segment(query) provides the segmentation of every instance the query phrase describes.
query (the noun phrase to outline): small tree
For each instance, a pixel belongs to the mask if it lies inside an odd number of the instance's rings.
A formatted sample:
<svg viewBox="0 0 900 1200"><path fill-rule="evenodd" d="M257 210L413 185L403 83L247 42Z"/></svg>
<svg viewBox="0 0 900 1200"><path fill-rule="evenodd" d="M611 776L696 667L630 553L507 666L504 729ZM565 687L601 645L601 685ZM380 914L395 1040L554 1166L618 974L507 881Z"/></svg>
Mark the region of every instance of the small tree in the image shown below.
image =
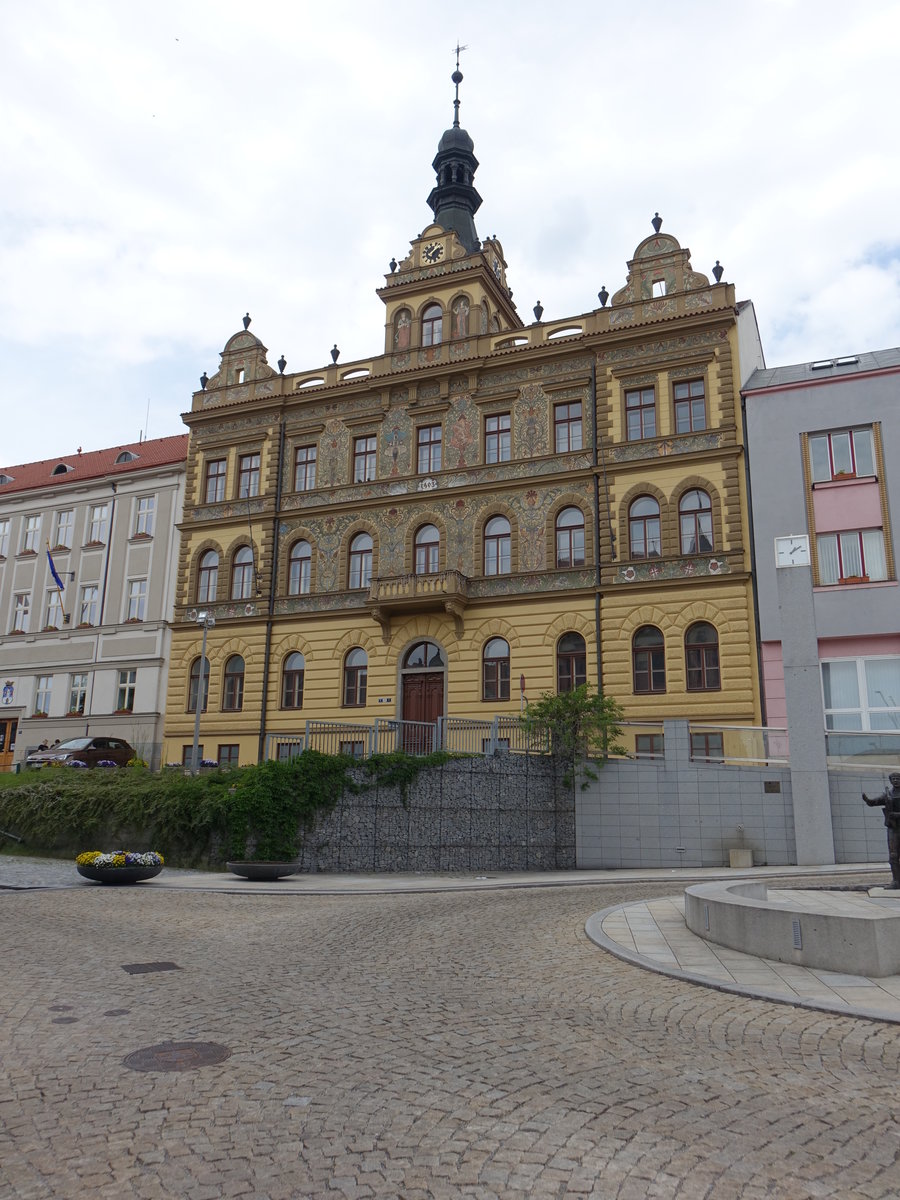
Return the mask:
<svg viewBox="0 0 900 1200"><path fill-rule="evenodd" d="M522 718L529 735L543 735L548 739L552 756L564 767L563 782L570 787L580 775L582 788L587 788L588 780L597 778L596 772L588 765L588 758L599 759L601 767L610 754L625 754L624 748L617 742L621 734L622 708L615 700L594 691L590 684L584 684L571 691L557 694L545 691L538 700L527 705Z"/></svg>

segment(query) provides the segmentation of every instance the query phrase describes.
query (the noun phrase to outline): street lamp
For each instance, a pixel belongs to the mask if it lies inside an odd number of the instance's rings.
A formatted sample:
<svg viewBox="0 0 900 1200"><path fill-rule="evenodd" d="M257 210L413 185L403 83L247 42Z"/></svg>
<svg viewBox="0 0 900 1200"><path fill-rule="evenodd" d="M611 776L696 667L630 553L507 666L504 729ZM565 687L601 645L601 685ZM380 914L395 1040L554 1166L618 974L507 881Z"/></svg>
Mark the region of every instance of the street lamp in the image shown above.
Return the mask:
<svg viewBox="0 0 900 1200"><path fill-rule="evenodd" d="M206 665L207 634L209 629L215 626L215 617L207 611L197 613L197 623L203 628L200 667L195 707L195 716L192 761L192 775L198 775L200 761L199 744L200 718L205 696L204 689L204 676Z"/></svg>

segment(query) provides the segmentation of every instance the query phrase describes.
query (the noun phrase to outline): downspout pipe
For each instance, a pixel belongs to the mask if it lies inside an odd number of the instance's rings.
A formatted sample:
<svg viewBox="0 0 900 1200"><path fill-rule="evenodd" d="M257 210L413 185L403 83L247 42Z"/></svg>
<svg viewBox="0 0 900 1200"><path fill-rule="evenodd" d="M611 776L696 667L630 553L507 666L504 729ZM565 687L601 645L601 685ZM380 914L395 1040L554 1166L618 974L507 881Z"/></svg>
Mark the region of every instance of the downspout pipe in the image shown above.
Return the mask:
<svg viewBox="0 0 900 1200"><path fill-rule="evenodd" d="M759 611L758 581L757 577L750 462L750 450L748 436L748 423L746 405L746 395L741 395L741 407L742 429L749 537L752 593L754 612L754 622L759 683L761 720L763 727L767 727L767 716L761 648L761 631Z"/></svg>
<svg viewBox="0 0 900 1200"><path fill-rule="evenodd" d="M285 419L283 411L279 423L276 488L272 533L272 563L269 582L262 682L262 691L259 738L258 745L258 764L264 760L266 735L266 721L268 709L268 692L270 673L271 651L276 583L278 575L280 514L282 497L285 436Z"/></svg>
<svg viewBox="0 0 900 1200"><path fill-rule="evenodd" d="M600 521L599 508L600 500L598 466L598 432L596 390L596 359L594 355L591 365L591 423L592 445L592 472L594 484L594 510L593 514L595 561L595 635L597 670L597 691L602 694L601 605L600 596L601 574L600 551Z"/></svg>

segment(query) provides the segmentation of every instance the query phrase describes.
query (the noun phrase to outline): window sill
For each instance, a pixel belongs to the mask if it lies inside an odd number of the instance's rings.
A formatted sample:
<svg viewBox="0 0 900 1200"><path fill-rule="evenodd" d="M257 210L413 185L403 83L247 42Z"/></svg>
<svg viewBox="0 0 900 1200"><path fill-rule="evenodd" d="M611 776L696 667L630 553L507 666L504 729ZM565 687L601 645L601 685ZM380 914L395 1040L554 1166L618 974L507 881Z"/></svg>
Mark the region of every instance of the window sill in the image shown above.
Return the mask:
<svg viewBox="0 0 900 1200"><path fill-rule="evenodd" d="M878 482L878 477L874 475L861 476L853 475L835 476L830 480L815 481L812 485L814 491L839 488L854 484L869 484Z"/></svg>
<svg viewBox="0 0 900 1200"><path fill-rule="evenodd" d="M845 588L856 588L865 587L869 588L892 587L897 587L897 580L871 580L867 578L862 578L857 581L842 580L838 582L830 584L819 584L814 587L814 592L819 593L831 592Z"/></svg>

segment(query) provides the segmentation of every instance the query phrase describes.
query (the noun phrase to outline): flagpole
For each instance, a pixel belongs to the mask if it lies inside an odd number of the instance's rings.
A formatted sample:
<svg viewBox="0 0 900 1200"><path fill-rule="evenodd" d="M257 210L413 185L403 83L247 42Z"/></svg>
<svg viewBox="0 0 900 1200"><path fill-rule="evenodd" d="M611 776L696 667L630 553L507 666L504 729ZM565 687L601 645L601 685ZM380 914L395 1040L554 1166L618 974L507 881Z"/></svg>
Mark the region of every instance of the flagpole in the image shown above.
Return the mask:
<svg viewBox="0 0 900 1200"><path fill-rule="evenodd" d="M69 616L66 612L64 603L63 590L63 586L54 564L49 544L49 539L45 539L47 554L51 571L51 575L56 585L56 589L58 593L63 617L64 625L69 623Z"/></svg>

